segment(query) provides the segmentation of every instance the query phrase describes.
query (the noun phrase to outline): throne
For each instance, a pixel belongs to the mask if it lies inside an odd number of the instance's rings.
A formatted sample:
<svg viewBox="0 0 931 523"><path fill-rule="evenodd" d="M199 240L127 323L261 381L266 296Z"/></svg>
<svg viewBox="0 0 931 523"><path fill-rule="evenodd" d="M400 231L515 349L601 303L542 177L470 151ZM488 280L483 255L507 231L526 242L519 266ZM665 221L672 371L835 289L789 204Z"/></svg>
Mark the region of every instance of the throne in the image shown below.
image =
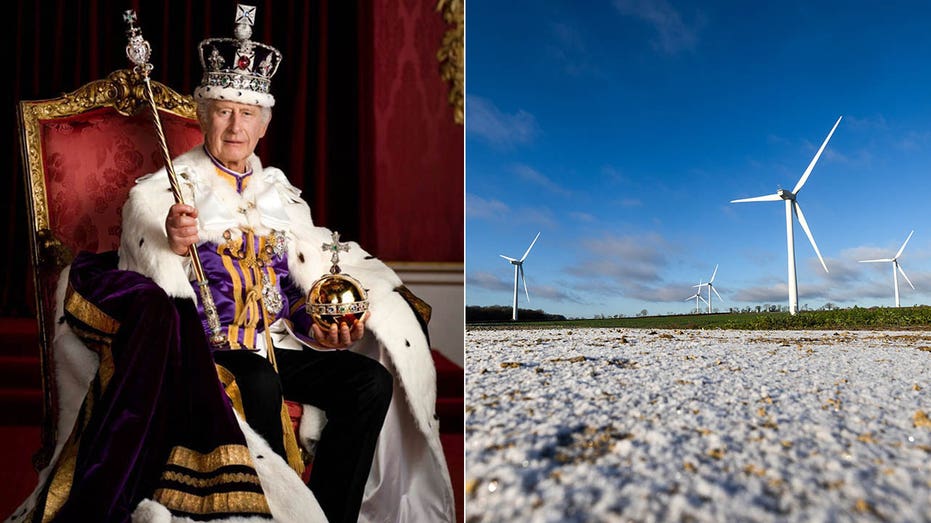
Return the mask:
<svg viewBox="0 0 931 523"><path fill-rule="evenodd" d="M104 79L91 82L56 99L19 102L18 111L30 230L30 243L39 331L43 403L41 448L32 461L37 470L47 466L59 436L56 432L57 401L52 344L55 326L55 291L62 270L79 251L101 252L118 249L121 232L121 208L136 178L162 168L163 161L145 91L143 77L130 70L117 70ZM190 149L204 139L195 115L195 105L191 97L181 95L164 85L153 81L152 88L170 154L174 156ZM297 430L302 406L289 402L288 409Z"/></svg>

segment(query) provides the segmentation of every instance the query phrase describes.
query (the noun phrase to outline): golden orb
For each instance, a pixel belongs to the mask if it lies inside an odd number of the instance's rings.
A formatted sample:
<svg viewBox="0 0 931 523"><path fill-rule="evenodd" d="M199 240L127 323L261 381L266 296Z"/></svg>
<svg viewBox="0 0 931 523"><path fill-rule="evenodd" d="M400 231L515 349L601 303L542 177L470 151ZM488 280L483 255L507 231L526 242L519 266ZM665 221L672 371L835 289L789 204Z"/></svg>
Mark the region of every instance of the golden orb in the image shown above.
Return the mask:
<svg viewBox="0 0 931 523"><path fill-rule="evenodd" d="M367 293L358 280L341 273L325 275L316 281L308 294L306 302L306 311L320 328L326 331L334 324L338 325L344 322L351 327L354 321L362 316L368 309Z"/></svg>
<svg viewBox="0 0 931 523"><path fill-rule="evenodd" d="M314 282L307 296L305 309L315 324L325 331L335 324L345 323L350 326L368 310L367 292L359 281L349 275L342 273L338 265L340 252L349 252L349 244L339 242L339 233L334 231L331 238L333 243L322 243L322 251L331 253L331 261L332 265L329 272Z"/></svg>

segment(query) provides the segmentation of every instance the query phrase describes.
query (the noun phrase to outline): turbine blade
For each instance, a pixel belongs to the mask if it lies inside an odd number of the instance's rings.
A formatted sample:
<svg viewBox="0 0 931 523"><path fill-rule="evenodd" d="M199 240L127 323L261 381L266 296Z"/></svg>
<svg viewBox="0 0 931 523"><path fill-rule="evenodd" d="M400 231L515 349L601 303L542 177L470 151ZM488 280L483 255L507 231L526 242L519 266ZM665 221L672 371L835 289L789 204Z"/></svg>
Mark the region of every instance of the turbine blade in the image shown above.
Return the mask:
<svg viewBox="0 0 931 523"><path fill-rule="evenodd" d="M709 284L713 282L716 274L717 268L718 270L718 265L716 264L715 268L711 277L708 283L710 283Z"/></svg>
<svg viewBox="0 0 931 523"><path fill-rule="evenodd" d="M793 208L799 220L799 222L807 236L821 263L826 272L829 272L814 239L800 206L797 201L793 201Z"/></svg>
<svg viewBox="0 0 931 523"><path fill-rule="evenodd" d="M843 116L840 116L834 126L811 161L809 165L796 185L792 192L797 195L798 191L803 187L826 146L840 122Z"/></svg>
<svg viewBox="0 0 931 523"><path fill-rule="evenodd" d="M716 289L713 287L711 287L711 288L721 301L723 302L723 299Z"/></svg>
<svg viewBox="0 0 931 523"><path fill-rule="evenodd" d="M539 231L538 233L522 257L519 261L524 261L532 248L539 237L541 233Z"/></svg>
<svg viewBox="0 0 931 523"><path fill-rule="evenodd" d="M777 194L772 194L770 195L760 196L756 197L748 198L733 200L729 203L757 202L758 201L779 201L783 199Z"/></svg>
<svg viewBox="0 0 931 523"><path fill-rule="evenodd" d="M523 268L522 265L519 265L520 269L520 277L523 283L524 288L525 290L525 294L529 304L530 300L529 292L528 290Z"/></svg>
<svg viewBox="0 0 931 523"><path fill-rule="evenodd" d="M514 262L519 261L515 259L504 255L500 255L499 253L499 256L511 262Z"/></svg>
<svg viewBox="0 0 931 523"><path fill-rule="evenodd" d="M888 259L878 259L864 260L860 260L861 263L882 262L892 262L896 260L890 258Z"/></svg>
<svg viewBox="0 0 931 523"><path fill-rule="evenodd" d="M905 247L912 236L913 232L915 231L911 231L909 235L895 256L894 259L896 259L901 255L904 250Z"/></svg>
<svg viewBox="0 0 931 523"><path fill-rule="evenodd" d="M707 300L702 297L703 296L699 296L699 299L704 303L707 305L708 304Z"/></svg>
<svg viewBox="0 0 931 523"><path fill-rule="evenodd" d="M900 273L905 279L909 284L914 291L915 287L914 286L907 276L901 266L897 264L897 267Z"/></svg>

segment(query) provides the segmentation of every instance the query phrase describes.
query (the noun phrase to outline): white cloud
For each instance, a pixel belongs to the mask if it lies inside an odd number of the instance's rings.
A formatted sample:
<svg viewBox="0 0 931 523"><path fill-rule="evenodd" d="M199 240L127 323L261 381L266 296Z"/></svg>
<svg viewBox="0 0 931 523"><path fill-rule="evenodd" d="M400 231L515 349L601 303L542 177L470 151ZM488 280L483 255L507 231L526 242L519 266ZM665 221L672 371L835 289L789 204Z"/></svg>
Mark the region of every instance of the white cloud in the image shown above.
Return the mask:
<svg viewBox="0 0 931 523"><path fill-rule="evenodd" d="M595 216L589 213L581 212L570 212L569 215L572 218L577 221L589 223L595 222L597 220Z"/></svg>
<svg viewBox="0 0 931 523"><path fill-rule="evenodd" d="M571 195L570 191L564 188L533 168L523 164L518 164L513 167L513 171L522 179L537 185L549 191L559 195L567 196Z"/></svg>
<svg viewBox="0 0 931 523"><path fill-rule="evenodd" d="M531 297L531 303L526 305L529 307L533 305L533 300L542 299L558 302L568 302L580 304L584 304L584 302L566 287L563 286L535 285L533 281L532 277L527 277L528 290ZM526 296L521 296L522 300ZM529 267L526 272L530 271Z"/></svg>
<svg viewBox="0 0 931 523"><path fill-rule="evenodd" d="M503 113L492 101L473 95L467 95L466 102L466 126L467 132L480 138L495 147L506 148L519 144L531 143L539 132L539 127L533 115L521 109L512 114Z"/></svg>
<svg viewBox="0 0 931 523"><path fill-rule="evenodd" d="M466 220L474 220L479 219L500 222L508 222L514 224L521 224L532 225L536 227L550 228L559 226L551 210L543 206L511 208L507 203L493 198L486 198L470 193L466 193Z"/></svg>
<svg viewBox="0 0 931 523"><path fill-rule="evenodd" d="M859 118L855 116L845 116L843 123L853 129L862 130L888 130L888 124L885 117L881 114L875 116Z"/></svg>
<svg viewBox="0 0 931 523"><path fill-rule="evenodd" d="M583 239L580 243L581 259L565 270L570 274L588 280L598 280L609 279L610 283L629 290L637 285L648 285L661 281L660 270L667 265L666 253L670 248L669 244L656 233L637 236L613 236L597 239Z"/></svg>
<svg viewBox="0 0 931 523"><path fill-rule="evenodd" d="M766 303L773 304L783 304L788 302L788 291L785 283L775 283L777 284L764 285L739 289L733 293L733 299L738 302L762 304Z"/></svg>
<svg viewBox="0 0 931 523"><path fill-rule="evenodd" d="M492 273L479 271L480 272L468 273L466 280L467 285L485 289L501 291L502 290L513 290L513 283L499 277Z"/></svg>
<svg viewBox="0 0 931 523"><path fill-rule="evenodd" d="M664 0L615 0L614 5L620 14L641 19L650 24L657 31L657 37L652 43L655 48L667 54L673 55L683 51L691 51L695 49L698 43L698 34L705 21L700 17L696 17L690 24L683 20L681 13Z"/></svg>
<svg viewBox="0 0 931 523"><path fill-rule="evenodd" d="M635 198L623 198L617 201L618 205L628 208L635 207L642 207L644 203L640 200Z"/></svg>
<svg viewBox="0 0 931 523"><path fill-rule="evenodd" d="M558 226L557 222L554 218L552 211L547 208L540 207L538 208L524 208L516 209L513 214L513 222L516 224L523 224L534 225L538 227L550 229Z"/></svg>
<svg viewBox="0 0 931 523"><path fill-rule="evenodd" d="M466 215L468 219L481 219L498 220L504 218L509 214L510 210L506 203L493 199L486 199L467 192L466 199Z"/></svg>

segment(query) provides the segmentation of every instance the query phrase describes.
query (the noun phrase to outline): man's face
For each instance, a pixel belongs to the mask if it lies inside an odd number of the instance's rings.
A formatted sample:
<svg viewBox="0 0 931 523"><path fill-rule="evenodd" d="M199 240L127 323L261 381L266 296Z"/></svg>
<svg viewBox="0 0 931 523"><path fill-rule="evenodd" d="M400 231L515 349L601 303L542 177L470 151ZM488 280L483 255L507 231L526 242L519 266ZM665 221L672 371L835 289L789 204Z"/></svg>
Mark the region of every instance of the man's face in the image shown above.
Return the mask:
<svg viewBox="0 0 931 523"><path fill-rule="evenodd" d="M226 167L238 172L244 172L247 168L247 159L253 152L258 142L266 133L268 122L263 120L261 110L258 106L226 101L214 101L209 104L205 119L201 122L208 151Z"/></svg>

